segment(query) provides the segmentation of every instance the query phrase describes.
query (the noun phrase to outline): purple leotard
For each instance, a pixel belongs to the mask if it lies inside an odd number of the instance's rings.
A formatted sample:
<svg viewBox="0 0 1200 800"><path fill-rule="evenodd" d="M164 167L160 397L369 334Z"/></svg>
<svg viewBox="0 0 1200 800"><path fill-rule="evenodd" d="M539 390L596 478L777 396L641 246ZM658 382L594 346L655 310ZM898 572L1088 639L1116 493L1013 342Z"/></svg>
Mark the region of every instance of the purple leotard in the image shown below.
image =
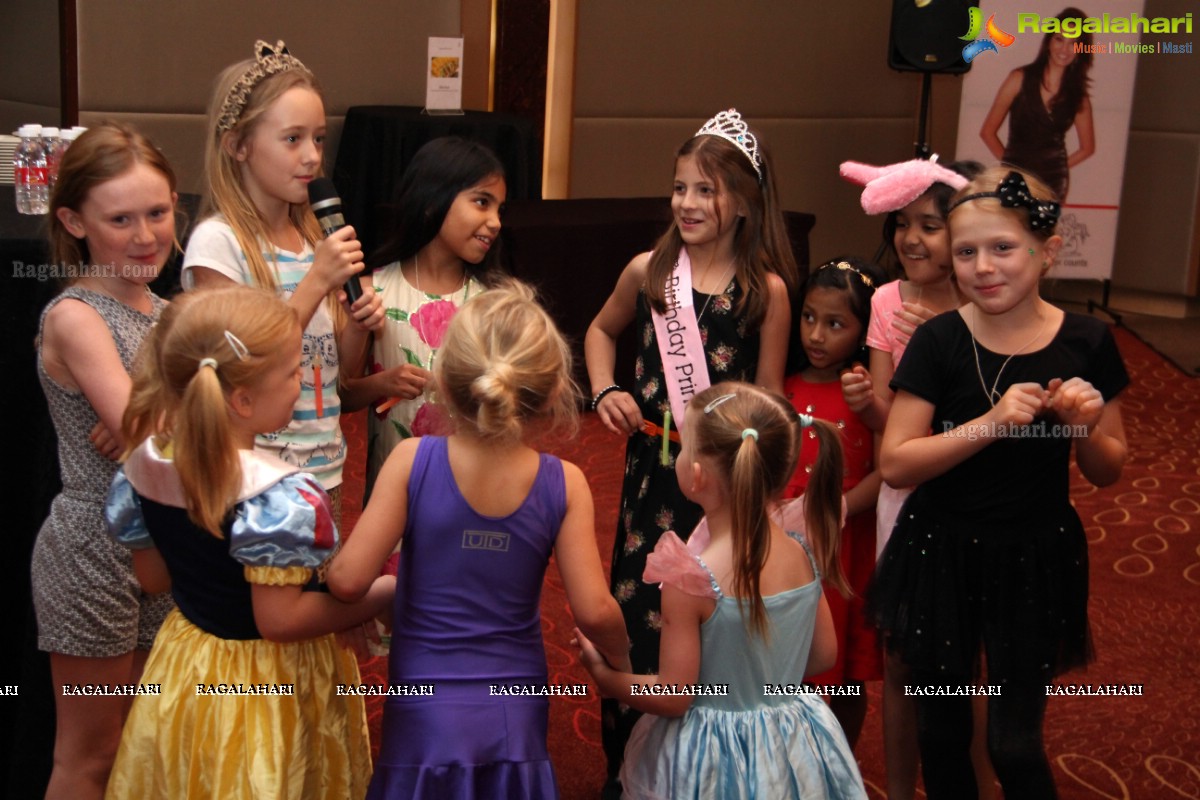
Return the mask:
<svg viewBox="0 0 1200 800"><path fill-rule="evenodd" d="M561 461L542 453L538 475L525 501L514 513L497 519L476 513L462 496L451 472L446 438L425 436L419 443L409 481L409 512L400 558L389 669L391 687L432 686L432 696L390 695L385 702L381 751L368 797L510 798L559 797L555 777L546 748L549 700L539 695L494 695L492 686L545 687L548 677L540 620L540 596L545 570L566 510L566 491Z"/></svg>

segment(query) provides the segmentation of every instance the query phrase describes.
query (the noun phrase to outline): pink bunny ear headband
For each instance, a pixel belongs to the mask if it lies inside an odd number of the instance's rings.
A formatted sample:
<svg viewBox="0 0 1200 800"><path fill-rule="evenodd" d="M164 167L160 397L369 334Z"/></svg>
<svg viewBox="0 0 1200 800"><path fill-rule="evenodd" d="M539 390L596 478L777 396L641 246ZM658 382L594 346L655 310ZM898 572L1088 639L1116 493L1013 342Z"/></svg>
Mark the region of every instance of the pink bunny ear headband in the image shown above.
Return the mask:
<svg viewBox="0 0 1200 800"><path fill-rule="evenodd" d="M928 160L916 159L880 167L851 161L842 162L839 172L843 178L865 187L861 196L861 205L867 214L877 214L899 210L920 197L935 183L945 184L958 191L969 183L965 177L936 163L937 155Z"/></svg>

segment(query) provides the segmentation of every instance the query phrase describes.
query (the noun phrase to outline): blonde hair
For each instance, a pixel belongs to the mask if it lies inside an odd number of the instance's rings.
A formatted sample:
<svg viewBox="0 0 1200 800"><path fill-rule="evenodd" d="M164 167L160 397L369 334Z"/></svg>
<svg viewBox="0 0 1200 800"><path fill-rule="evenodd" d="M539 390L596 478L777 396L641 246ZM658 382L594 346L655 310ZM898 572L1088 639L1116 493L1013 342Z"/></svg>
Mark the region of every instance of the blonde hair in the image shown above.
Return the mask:
<svg viewBox="0 0 1200 800"><path fill-rule="evenodd" d="M286 92L296 87L310 89L323 101L323 95L314 75L305 68L295 68L264 77L251 91L237 120L229 130L222 132L220 128L224 103L239 81L257 63L253 58L232 65L219 74L209 108L205 160L205 183L204 214L219 213L232 229L245 258L255 285L278 290L279 286L275 261L268 265L262 254L263 247L269 242L269 235L261 215L243 184L241 169L236 153L273 103ZM319 225L307 202L289 205L289 218L307 243L315 246L321 235Z"/></svg>
<svg viewBox="0 0 1200 800"><path fill-rule="evenodd" d="M948 224L955 211L963 204L964 200L972 195L997 193L1000 185L1011 173L1015 172L1022 176L1032 197L1039 202L1059 202L1055 192L1046 184L1031 173L1005 165L1000 165L983 170L951 198L949 211L947 215ZM980 206L989 211L1011 215L1036 238L1044 242L1056 233L1057 225L1047 226L1034 231L1029 224L1029 209L1004 207L997 196L985 196L970 199L965 201Z"/></svg>
<svg viewBox="0 0 1200 800"><path fill-rule="evenodd" d="M149 436L158 434L174 443L174 463L184 490L190 520L222 539L221 525L238 498L242 479L239 449L227 407L227 394L235 388L256 386L266 372L296 354L287 352L288 337L297 335L299 324L295 311L268 289L235 286L181 295L167 307L145 343L134 376L132 392L122 425L127 455ZM204 359L215 360L215 368Z"/></svg>
<svg viewBox="0 0 1200 800"><path fill-rule="evenodd" d="M86 239L78 239L69 232L57 215L58 209L65 208L78 212L94 188L123 175L138 164L144 164L160 173L166 180L172 193L176 192L177 182L176 175L163 153L147 138L130 125L113 121L104 121L81 134L66 152L59 167L58 179L50 200L48 216L48 235L53 261L62 266L83 266L91 261ZM75 282L84 270L67 270L63 272L70 276L61 282L65 285Z"/></svg>
<svg viewBox="0 0 1200 800"><path fill-rule="evenodd" d="M527 424L536 420L550 421L541 434L564 426L575 432L580 393L571 376L572 362L571 350L546 311L536 301L533 289L515 280L506 278L496 288L485 291L463 305L450 324L438 354L435 370L439 387L459 426L470 426L478 436L489 439L517 441L523 438Z"/></svg>
<svg viewBox="0 0 1200 800"><path fill-rule="evenodd" d="M796 469L803 429L798 415L787 400L773 392L744 383L726 382L714 385L695 396L689 404L688 429L696 453L712 458L727 480L731 505L733 564L732 590L753 632L766 638L768 621L758 582L770 548L770 510ZM821 420L811 420L820 447L805 496L806 537L824 580L846 594L849 590L840 563L843 459L838 429Z"/></svg>

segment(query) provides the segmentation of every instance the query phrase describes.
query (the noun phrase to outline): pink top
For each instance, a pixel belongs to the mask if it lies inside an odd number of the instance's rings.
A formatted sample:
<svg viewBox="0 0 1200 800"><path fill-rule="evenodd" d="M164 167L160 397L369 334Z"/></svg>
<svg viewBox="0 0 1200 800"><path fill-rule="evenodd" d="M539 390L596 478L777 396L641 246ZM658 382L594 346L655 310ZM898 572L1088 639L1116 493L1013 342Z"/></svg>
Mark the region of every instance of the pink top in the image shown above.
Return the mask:
<svg viewBox="0 0 1200 800"><path fill-rule="evenodd" d="M893 367L897 367L907 345L897 340L898 332L892 323L896 314L902 310L902 300L900 290L901 280L895 280L882 286L872 295L870 320L868 326L866 341L868 347L891 354Z"/></svg>
<svg viewBox="0 0 1200 800"><path fill-rule="evenodd" d="M674 531L666 531L660 538L653 552L647 555L642 580L647 583L666 583L689 595L717 600L721 594L713 576L699 556L708 545L711 539L707 518L703 516L685 544ZM771 511L772 519L787 530L804 536L804 501L802 496L795 499L785 500L777 504ZM847 507L843 496L841 514L841 525L845 525L847 517Z"/></svg>

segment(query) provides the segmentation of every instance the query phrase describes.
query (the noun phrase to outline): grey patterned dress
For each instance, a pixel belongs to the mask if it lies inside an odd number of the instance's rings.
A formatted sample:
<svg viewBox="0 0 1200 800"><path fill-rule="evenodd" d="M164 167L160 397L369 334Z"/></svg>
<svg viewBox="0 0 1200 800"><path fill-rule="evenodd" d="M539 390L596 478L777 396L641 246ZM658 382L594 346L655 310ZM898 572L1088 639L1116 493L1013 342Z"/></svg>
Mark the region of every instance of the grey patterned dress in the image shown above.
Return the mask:
<svg viewBox="0 0 1200 800"><path fill-rule="evenodd" d="M50 301L39 320L37 371L57 434L62 490L55 498L37 537L32 560L32 586L39 633L39 649L72 656L111 657L150 646L165 615L174 606L169 593L150 595L143 593L133 573L130 551L110 538L103 517L104 501L118 465L99 454L87 437L99 418L82 392L65 389L46 373L39 344L47 312L64 299L77 299L94 308L108 326L126 371L130 371L144 338L156 322L167 302L151 293L153 312L150 317L104 294L72 286Z"/></svg>

